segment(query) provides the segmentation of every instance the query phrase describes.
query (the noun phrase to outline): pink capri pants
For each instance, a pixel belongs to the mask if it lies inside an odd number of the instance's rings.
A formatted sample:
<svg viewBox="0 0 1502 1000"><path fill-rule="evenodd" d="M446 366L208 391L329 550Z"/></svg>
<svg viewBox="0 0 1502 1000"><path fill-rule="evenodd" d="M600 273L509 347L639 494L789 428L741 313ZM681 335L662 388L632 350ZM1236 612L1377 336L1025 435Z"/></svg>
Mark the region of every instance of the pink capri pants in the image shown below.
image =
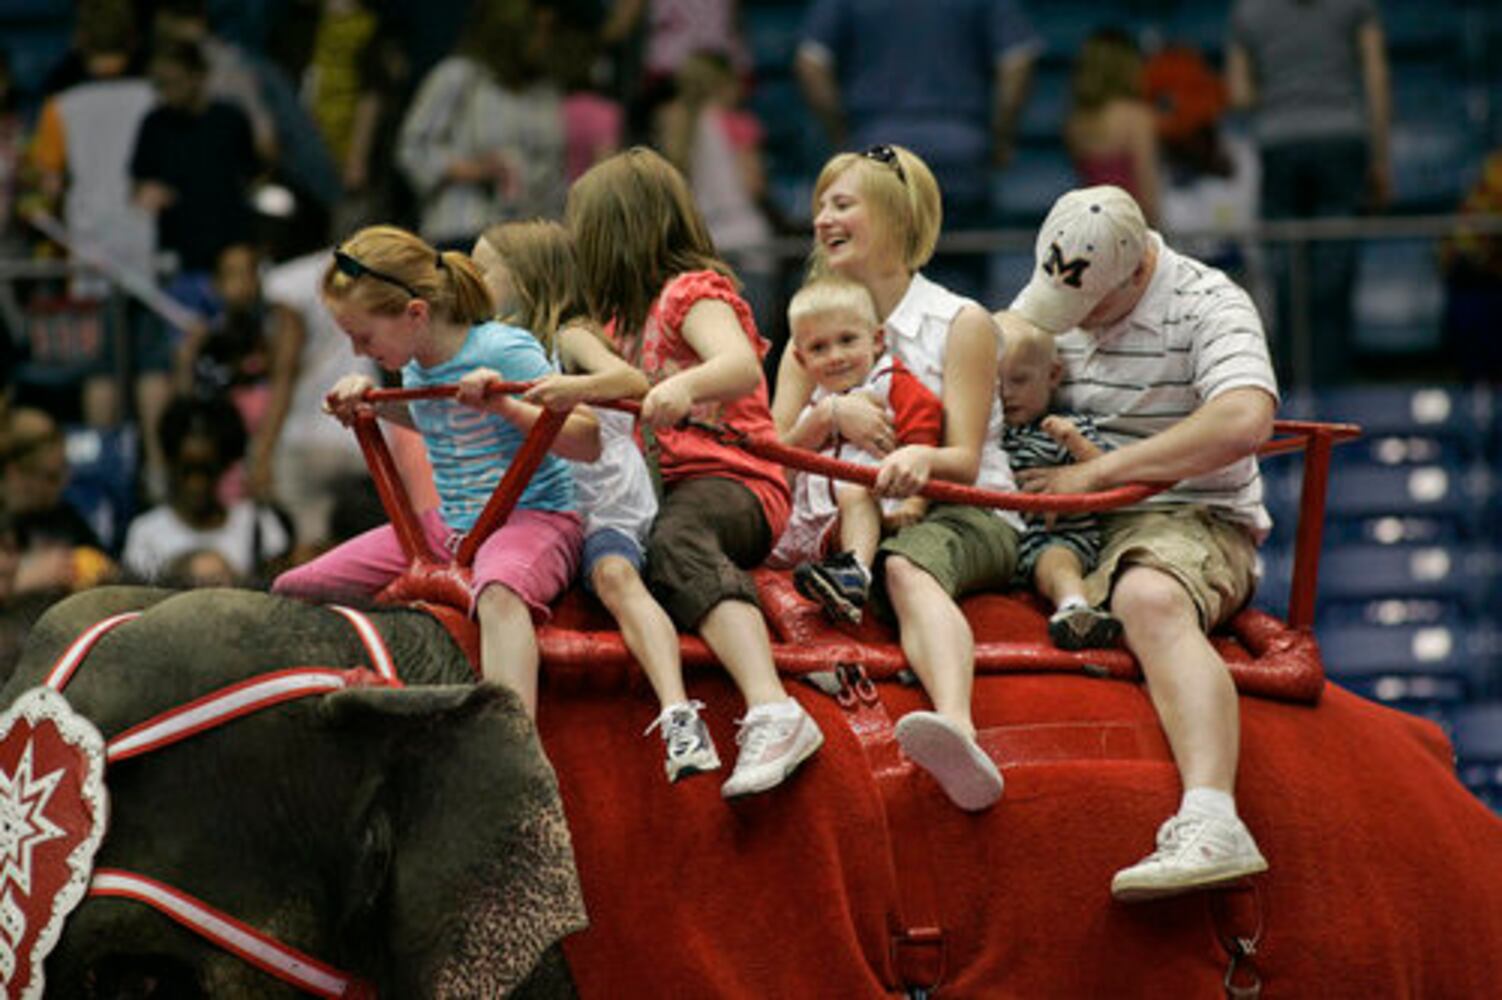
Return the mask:
<svg viewBox="0 0 1502 1000"><path fill-rule="evenodd" d="M581 519L573 512L518 509L478 548L473 565L469 614L473 615L478 594L488 585L499 584L516 593L528 605L535 623L547 621L550 605L568 585L578 568L583 532ZM273 593L327 601L351 596L372 597L410 566L401 548L394 528L388 524L365 532L309 562L279 575L272 585ZM419 516L429 546L438 553L455 551L464 534L449 530L436 509Z"/></svg>

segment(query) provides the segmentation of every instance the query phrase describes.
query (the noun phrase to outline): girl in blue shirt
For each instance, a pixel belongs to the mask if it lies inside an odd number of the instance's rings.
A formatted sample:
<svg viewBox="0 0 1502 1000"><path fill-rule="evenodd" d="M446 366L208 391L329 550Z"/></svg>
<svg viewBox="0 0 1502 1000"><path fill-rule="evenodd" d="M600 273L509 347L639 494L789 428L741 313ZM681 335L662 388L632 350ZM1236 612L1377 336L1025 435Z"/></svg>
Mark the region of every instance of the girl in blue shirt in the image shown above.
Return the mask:
<svg viewBox="0 0 1502 1000"><path fill-rule="evenodd" d="M321 283L323 300L356 352L401 375L404 388L458 382L459 398L379 405L378 415L418 429L432 465L440 506L420 517L427 542L435 552L455 551L505 472L542 409L509 395L485 396L490 381L533 381L555 371L546 354L530 332L489 320L495 307L480 271L465 253L439 252L412 233L389 225L364 228L337 249ZM472 569L471 610L481 625L481 655L484 677L516 691L529 713L535 715L539 656L532 623L546 619L549 604L566 587L577 567L582 536L571 473L561 457L589 461L599 453L598 423L592 413L574 412L525 489L512 515L478 548ZM273 592L325 599L349 594L374 595L409 567L393 526L383 525L346 542L320 557L278 577ZM373 384L366 375L348 375L334 385L326 406L345 423L353 418Z"/></svg>

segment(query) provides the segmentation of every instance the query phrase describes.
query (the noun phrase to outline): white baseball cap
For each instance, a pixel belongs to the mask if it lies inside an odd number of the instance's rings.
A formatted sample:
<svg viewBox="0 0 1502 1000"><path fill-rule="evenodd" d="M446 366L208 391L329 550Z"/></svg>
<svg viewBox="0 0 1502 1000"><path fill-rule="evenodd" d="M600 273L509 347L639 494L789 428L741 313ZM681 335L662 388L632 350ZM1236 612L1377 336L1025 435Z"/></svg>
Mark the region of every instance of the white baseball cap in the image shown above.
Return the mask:
<svg viewBox="0 0 1502 1000"><path fill-rule="evenodd" d="M1142 259L1147 243L1147 225L1138 204L1128 192L1110 184L1069 191L1057 200L1040 228L1035 249L1036 264L1033 276L1011 307L1043 330L1057 334L1075 328L1105 296L1128 280Z"/></svg>

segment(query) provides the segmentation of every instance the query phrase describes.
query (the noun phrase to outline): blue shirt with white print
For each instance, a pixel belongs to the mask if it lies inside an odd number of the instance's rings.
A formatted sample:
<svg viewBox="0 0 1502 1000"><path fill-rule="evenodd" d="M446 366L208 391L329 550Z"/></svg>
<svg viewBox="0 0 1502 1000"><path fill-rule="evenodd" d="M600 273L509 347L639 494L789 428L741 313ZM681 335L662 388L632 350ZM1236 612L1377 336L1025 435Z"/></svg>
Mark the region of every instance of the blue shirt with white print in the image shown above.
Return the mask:
<svg viewBox="0 0 1502 1000"><path fill-rule="evenodd" d="M526 434L500 415L445 399L413 401L409 409L424 440L433 470L443 520L451 530L469 531L523 442ZM471 327L460 350L450 360L426 369L414 360L402 368L403 387L414 388L458 382L461 377L480 366L494 370L506 381L531 381L556 371L537 339L526 330L492 321ZM518 502L518 508L572 512L576 506L572 473L564 460L550 453L544 458Z"/></svg>

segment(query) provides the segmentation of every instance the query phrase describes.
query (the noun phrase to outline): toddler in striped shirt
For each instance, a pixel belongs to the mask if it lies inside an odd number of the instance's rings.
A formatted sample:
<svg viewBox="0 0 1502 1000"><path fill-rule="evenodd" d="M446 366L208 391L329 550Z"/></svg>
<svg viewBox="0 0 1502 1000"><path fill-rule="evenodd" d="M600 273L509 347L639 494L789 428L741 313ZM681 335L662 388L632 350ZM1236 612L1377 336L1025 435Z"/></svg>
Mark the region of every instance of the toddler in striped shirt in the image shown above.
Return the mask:
<svg viewBox="0 0 1502 1000"><path fill-rule="evenodd" d="M999 378L1004 420L1002 444L1014 471L1093 459L1107 446L1088 415L1049 413L1052 395L1062 379L1063 369L1053 337L1013 312L997 313L1004 339ZM1019 546L1017 580L1031 585L1056 606L1048 625L1054 644L1068 650L1114 646L1121 640L1121 623L1105 610L1091 606L1084 597L1083 577L1094 567L1101 548L1101 529L1093 514L1055 517L1030 513Z"/></svg>

